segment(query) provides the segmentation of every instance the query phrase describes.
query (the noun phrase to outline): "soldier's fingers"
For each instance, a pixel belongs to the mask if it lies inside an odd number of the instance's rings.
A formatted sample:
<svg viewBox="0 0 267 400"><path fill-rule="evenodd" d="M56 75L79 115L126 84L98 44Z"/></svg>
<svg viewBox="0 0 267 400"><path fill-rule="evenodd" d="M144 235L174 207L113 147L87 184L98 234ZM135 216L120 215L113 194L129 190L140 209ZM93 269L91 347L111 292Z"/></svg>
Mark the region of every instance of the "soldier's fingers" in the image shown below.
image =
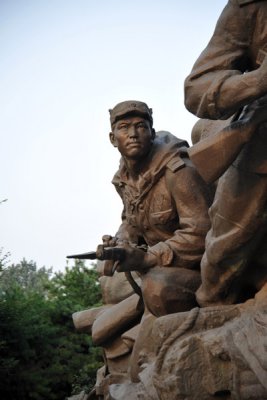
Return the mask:
<svg viewBox="0 0 267 400"><path fill-rule="evenodd" d="M117 271L117 269L119 266L119 261L115 261L112 268L112 274L116 273L114 272Z"/></svg>
<svg viewBox="0 0 267 400"><path fill-rule="evenodd" d="M110 246L110 244L109 244L112 239L113 239L111 235L103 235L102 238L103 244L106 246Z"/></svg>
<svg viewBox="0 0 267 400"><path fill-rule="evenodd" d="M127 270L126 266L124 262L117 261L116 264L116 271L119 272L125 272Z"/></svg>
<svg viewBox="0 0 267 400"><path fill-rule="evenodd" d="M117 243L116 239L117 238L113 237L109 240L109 246L111 247L115 247Z"/></svg>
<svg viewBox="0 0 267 400"><path fill-rule="evenodd" d="M114 266L114 261L112 260L106 260L105 262L104 260L104 265L103 272L105 276L112 276L114 272L113 270Z"/></svg>

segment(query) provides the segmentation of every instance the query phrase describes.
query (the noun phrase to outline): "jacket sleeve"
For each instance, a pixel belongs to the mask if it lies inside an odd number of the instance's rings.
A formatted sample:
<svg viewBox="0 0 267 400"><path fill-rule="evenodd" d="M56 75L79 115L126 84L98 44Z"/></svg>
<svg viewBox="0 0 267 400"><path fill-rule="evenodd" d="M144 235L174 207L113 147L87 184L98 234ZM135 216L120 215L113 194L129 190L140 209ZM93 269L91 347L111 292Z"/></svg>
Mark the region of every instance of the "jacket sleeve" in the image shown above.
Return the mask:
<svg viewBox="0 0 267 400"><path fill-rule="evenodd" d="M218 21L213 35L205 50L201 53L185 83L185 105L189 111L201 118L218 119L225 119L250 102L266 93L266 85L261 83L261 77L256 69L255 60L251 60L250 46L252 39L257 19L257 14L261 6L261 2L249 4L241 8L236 0L229 0Z"/></svg>
<svg viewBox="0 0 267 400"><path fill-rule="evenodd" d="M204 251L206 234L210 226L210 222L208 214L208 210L210 203L210 193L208 188L188 159L185 167L175 172L167 169L166 176L167 186L176 205L177 212L179 216L180 226L174 233L172 237L164 242L160 242L154 246L150 247L148 251L157 257L159 265L166 266L175 266L187 268L194 268L198 267Z"/></svg>

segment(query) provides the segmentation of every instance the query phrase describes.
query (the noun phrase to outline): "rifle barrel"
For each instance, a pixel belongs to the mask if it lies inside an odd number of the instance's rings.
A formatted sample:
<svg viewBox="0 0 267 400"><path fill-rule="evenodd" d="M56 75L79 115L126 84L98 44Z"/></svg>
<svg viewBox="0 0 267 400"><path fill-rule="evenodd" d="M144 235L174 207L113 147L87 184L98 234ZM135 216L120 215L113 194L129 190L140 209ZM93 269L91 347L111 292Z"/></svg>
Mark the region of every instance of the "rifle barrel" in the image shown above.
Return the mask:
<svg viewBox="0 0 267 400"><path fill-rule="evenodd" d="M78 259L82 260L84 259L95 260L97 257L97 255L95 251L91 251L93 252L90 252L79 254L67 256L68 259Z"/></svg>

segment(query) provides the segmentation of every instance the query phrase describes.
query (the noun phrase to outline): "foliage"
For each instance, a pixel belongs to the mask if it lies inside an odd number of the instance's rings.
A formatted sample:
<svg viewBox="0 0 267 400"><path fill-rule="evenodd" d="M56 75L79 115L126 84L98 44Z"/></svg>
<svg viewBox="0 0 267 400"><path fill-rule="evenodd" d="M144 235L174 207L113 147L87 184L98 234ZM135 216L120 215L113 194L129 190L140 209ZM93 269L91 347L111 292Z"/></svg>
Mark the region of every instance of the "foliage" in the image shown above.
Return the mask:
<svg viewBox="0 0 267 400"><path fill-rule="evenodd" d="M90 269L86 268L83 261L76 261L74 268L66 267L65 273L60 272L55 274L54 278L52 280L52 285L50 289L50 293L55 295L57 299L64 300L68 299L68 303L70 303L72 308L72 312L86 308L93 305L100 305L101 297L100 289L97 280L97 273L95 268ZM76 310L73 310L73 305L76 305Z"/></svg>
<svg viewBox="0 0 267 400"><path fill-rule="evenodd" d="M87 269L83 263L78 263L71 269L67 268L65 272L52 276L52 270L44 268L38 269L35 263L23 260L20 264L5 267L1 273L0 283L0 395L2 399L23 400L62 400L72 393L72 386L78 391L94 381L96 370L99 366L99 350L92 347L91 339L88 334L78 334L73 327L71 315L74 311L84 309L98 304L100 300L100 293L95 268Z"/></svg>
<svg viewBox="0 0 267 400"><path fill-rule="evenodd" d="M8 262L8 258L10 254L8 253L3 254L3 248L0 248L0 272L3 271L3 270L5 266Z"/></svg>
<svg viewBox="0 0 267 400"><path fill-rule="evenodd" d="M52 268L47 269L44 267L37 269L36 263L32 261L28 262L24 259L23 259L20 264L12 265L7 268L3 268L1 275L0 292L7 290L16 286L20 287L23 291L27 292L34 291L44 294L49 284L49 280L52 274Z"/></svg>

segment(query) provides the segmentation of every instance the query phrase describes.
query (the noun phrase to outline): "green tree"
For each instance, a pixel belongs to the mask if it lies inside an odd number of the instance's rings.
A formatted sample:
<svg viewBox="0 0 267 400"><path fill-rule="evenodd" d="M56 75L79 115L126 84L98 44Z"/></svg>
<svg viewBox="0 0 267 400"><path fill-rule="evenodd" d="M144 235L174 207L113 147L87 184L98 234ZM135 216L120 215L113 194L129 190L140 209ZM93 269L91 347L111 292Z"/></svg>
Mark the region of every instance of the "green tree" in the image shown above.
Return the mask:
<svg viewBox="0 0 267 400"><path fill-rule="evenodd" d="M52 296L54 305L54 311L53 320L55 325L64 326L61 337L61 350L63 359L68 361L65 370L66 375L71 374L68 379L74 384L72 393L77 393L82 390L89 390L94 386L96 370L102 365L101 353L100 349L93 347L91 337L87 334L79 334L73 330L73 322L71 316L74 312L97 306L101 304L101 296L100 287L97 278L97 273L95 267L87 268L83 261L77 261L72 269L67 267L64 273L60 272L55 274L51 281L50 295ZM74 359L73 355L74 351L76 355Z"/></svg>
<svg viewBox="0 0 267 400"><path fill-rule="evenodd" d="M20 263L15 265L13 264L5 268L5 265L3 265L3 269L1 275L0 292L7 290L16 286L20 287L22 289L27 293L34 291L44 294L46 293L49 287L49 282L51 277L53 273L52 268L48 269L44 267L37 269L36 263L32 261L28 262L24 258ZM9 255L5 255L5 261L8 256Z"/></svg>
<svg viewBox="0 0 267 400"><path fill-rule="evenodd" d="M5 398L20 399L32 399L57 398L52 396L52 383L49 377L47 366L49 361L53 359L53 354L54 350L53 345L59 331L58 327L51 324L50 311L50 306L44 299L43 295L33 291L27 292L16 284L7 290L2 292L0 307L0 334L2 339L1 354L1 367L0 390L1 395Z"/></svg>
<svg viewBox="0 0 267 400"><path fill-rule="evenodd" d="M9 253L5 253L4 255L3 251L3 248L0 248L0 273L1 273L7 264L8 263L8 259L10 255Z"/></svg>
<svg viewBox="0 0 267 400"><path fill-rule="evenodd" d="M75 332L72 321L71 314L75 311L98 304L100 300L100 292L96 277L95 269L88 269L80 262L71 269L67 267L66 272L52 276L52 270L44 268L37 269L35 263L23 260L20 264L5 267L1 274L0 287L0 396L5 399L20 400L62 399L71 394L73 385L78 390L90 384L94 379L95 372L99 365L99 356L96 349L92 347L90 335L84 334L79 334Z"/></svg>
<svg viewBox="0 0 267 400"><path fill-rule="evenodd" d="M50 294L55 296L56 299L63 302L64 299L69 299L64 304L70 304L72 308L72 312L87 308L93 305L101 305L101 294L98 281L98 277L95 266L93 264L90 269L86 267L83 261L76 261L75 266L71 268L67 267L66 268L64 273L60 272L55 274L51 281L52 284L50 290ZM75 306L76 310L73 310L73 306Z"/></svg>

